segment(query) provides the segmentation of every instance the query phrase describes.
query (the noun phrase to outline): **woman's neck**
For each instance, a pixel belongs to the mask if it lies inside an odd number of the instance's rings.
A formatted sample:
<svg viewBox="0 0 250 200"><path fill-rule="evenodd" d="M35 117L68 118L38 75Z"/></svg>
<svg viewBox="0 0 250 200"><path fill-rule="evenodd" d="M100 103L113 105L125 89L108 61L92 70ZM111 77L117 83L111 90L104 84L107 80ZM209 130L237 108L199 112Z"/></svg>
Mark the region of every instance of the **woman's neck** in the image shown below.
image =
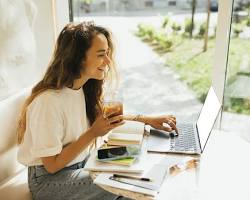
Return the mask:
<svg viewBox="0 0 250 200"><path fill-rule="evenodd" d="M81 78L74 80L73 87L71 88L76 90L79 89L87 82L89 78L82 76Z"/></svg>

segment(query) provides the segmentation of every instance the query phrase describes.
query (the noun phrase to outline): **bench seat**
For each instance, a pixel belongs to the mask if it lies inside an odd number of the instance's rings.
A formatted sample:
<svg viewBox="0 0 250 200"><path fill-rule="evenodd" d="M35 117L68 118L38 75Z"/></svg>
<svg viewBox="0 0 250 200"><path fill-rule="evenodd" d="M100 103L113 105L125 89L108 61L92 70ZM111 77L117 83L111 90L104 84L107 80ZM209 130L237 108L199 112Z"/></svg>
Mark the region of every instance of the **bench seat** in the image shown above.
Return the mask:
<svg viewBox="0 0 250 200"><path fill-rule="evenodd" d="M2 182L1 181L0 190L0 199L3 200L31 200L31 194L28 187L27 180L27 168L26 168L22 170L14 175L14 176L7 179Z"/></svg>
<svg viewBox="0 0 250 200"><path fill-rule="evenodd" d="M18 151L16 131L19 114L24 101L29 94L30 94L31 88L26 88L4 100L0 101L0 139L1 137L0 144L0 200L32 200L31 195L29 191L27 180L27 168L17 162L17 149Z"/></svg>

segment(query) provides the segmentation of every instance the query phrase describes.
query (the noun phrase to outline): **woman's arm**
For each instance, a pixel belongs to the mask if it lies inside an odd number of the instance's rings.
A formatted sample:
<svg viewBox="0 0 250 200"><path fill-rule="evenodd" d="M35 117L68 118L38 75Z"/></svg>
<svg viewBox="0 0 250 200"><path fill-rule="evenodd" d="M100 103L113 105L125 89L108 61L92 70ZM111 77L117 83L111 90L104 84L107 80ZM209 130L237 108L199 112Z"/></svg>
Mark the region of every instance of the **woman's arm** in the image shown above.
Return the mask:
<svg viewBox="0 0 250 200"><path fill-rule="evenodd" d="M141 115L127 115L123 117L125 118L123 119L131 121L136 121L144 123L153 127L154 128L163 130L169 132L173 130L175 130L178 135L178 131L176 127L176 119L174 116L170 115L151 116ZM165 124L168 124L168 126L165 126Z"/></svg>
<svg viewBox="0 0 250 200"><path fill-rule="evenodd" d="M142 123L148 124L149 119L147 118L150 118L144 115L142 115L138 114L140 115L128 115L124 116L124 120L133 121L143 122Z"/></svg>
<svg viewBox="0 0 250 200"><path fill-rule="evenodd" d="M41 158L44 166L49 173L55 173L63 168L77 156L81 152L88 147L89 144L96 138L100 136L104 136L106 134L111 130L116 127L121 125L124 124L123 117L122 115L121 115L116 116L108 118L114 113L110 113L107 117L107 118L102 118L104 117L100 115L89 129L83 134L75 141L71 143L64 147L60 153L56 155L47 157L43 157Z"/></svg>
<svg viewBox="0 0 250 200"><path fill-rule="evenodd" d="M90 128L86 133L80 136L79 139L69 144L62 149L61 153L54 156L44 157L41 158L44 165L44 166L49 173L55 173L61 169L63 168L76 157L81 152L95 139L94 135L91 130Z"/></svg>

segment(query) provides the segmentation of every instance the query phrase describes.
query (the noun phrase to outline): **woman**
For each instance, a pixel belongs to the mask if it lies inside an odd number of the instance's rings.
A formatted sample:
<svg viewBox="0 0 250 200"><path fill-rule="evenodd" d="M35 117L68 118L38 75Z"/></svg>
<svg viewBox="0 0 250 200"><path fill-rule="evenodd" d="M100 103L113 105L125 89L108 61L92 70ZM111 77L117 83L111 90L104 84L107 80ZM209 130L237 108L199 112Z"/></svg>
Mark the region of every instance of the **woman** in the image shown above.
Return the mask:
<svg viewBox="0 0 250 200"><path fill-rule="evenodd" d="M115 74L115 67L113 57L113 44L110 32L104 28L88 22L75 25L71 23L65 26L58 37L53 57L43 78L33 89L31 95L26 101L20 116L18 131L18 141L20 145L18 156L18 160L28 167L28 181L30 190L34 199L111 199L116 196L107 192L92 183L87 172L82 170L89 154L89 150L91 145L96 138L104 135L117 126L124 124L124 116L120 115L113 116L114 113L109 113L104 117L102 114L102 105L103 85L106 78L105 73ZM170 131L175 128L175 118L171 116L149 117L138 115L136 116L127 116L126 119L140 121L148 124L154 127ZM164 122L169 124L169 127L161 126Z"/></svg>

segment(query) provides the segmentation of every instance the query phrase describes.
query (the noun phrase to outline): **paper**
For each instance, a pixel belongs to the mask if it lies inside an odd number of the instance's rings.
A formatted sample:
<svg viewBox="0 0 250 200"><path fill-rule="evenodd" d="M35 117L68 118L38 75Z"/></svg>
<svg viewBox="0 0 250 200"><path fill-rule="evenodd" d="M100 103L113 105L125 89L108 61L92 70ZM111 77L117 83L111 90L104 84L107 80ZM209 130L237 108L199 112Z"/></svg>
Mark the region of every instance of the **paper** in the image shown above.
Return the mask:
<svg viewBox="0 0 250 200"><path fill-rule="evenodd" d="M137 180L126 178L120 178L110 177L115 181L121 182L139 187L146 188L152 190L159 191L161 185L167 174L168 168L167 166L163 165L155 165L148 171L150 172L143 173L143 176L141 177L148 178L152 181L145 181Z"/></svg>
<svg viewBox="0 0 250 200"><path fill-rule="evenodd" d="M94 181L95 184L100 185L115 187L115 188L127 190L132 192L136 192L152 196L155 196L157 193L157 191L147 189L143 188L141 188L131 185L127 185L129 184L122 183L115 181L109 179L110 175L111 176L113 175L110 173L102 173L97 176L97 177Z"/></svg>
<svg viewBox="0 0 250 200"><path fill-rule="evenodd" d="M123 179L121 180L128 183L123 183L118 181L112 180L109 178L114 174L108 173L100 173L94 181L95 184L105 185L117 188L131 191L149 195L154 196L157 194L163 182L166 177L168 171L168 167L165 165L160 165L156 164L158 165L153 165L149 170L144 172L144 173L140 176L149 178L153 180L152 182L148 182L135 180L129 179ZM151 189L146 189L149 188Z"/></svg>

